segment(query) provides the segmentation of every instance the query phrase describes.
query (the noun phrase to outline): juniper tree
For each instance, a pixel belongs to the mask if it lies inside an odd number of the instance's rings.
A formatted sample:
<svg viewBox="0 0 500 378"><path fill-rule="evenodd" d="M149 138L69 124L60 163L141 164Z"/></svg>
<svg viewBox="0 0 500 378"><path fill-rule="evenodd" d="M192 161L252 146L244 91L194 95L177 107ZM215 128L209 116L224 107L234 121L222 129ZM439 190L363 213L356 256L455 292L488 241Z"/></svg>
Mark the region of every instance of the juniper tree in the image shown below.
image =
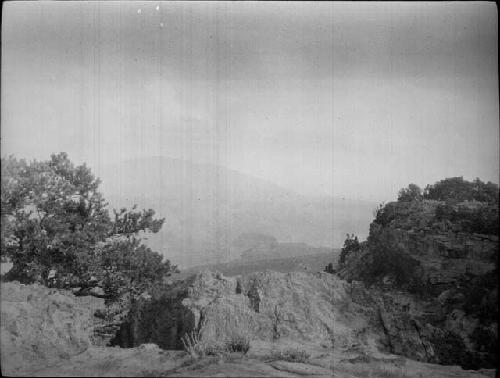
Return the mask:
<svg viewBox="0 0 500 378"><path fill-rule="evenodd" d="M1 195L1 250L2 258L6 257L14 264L8 276L26 283L33 282L47 284L48 271L57 271L59 286L80 285L92 279L105 284L108 294L115 295L124 290L138 290L170 273L175 267L171 266L169 260L163 261L163 256L144 245L138 234L142 232L158 232L164 223L164 219L155 219L153 209L137 211L135 205L130 211L124 208L114 212L114 217L110 216L107 203L99 189L100 181L85 164L76 166L70 161L66 153L53 154L50 160L28 162L11 157L2 160Z"/></svg>

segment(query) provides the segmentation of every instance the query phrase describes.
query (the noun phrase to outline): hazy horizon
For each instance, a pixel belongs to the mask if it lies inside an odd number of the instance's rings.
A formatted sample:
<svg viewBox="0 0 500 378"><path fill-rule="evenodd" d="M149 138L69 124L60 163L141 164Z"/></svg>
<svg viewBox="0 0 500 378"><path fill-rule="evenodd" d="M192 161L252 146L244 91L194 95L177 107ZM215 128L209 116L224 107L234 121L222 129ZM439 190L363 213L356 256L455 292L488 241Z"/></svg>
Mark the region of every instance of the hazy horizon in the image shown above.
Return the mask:
<svg viewBox="0 0 500 378"><path fill-rule="evenodd" d="M99 177L104 164L158 156L222 166L264 180L303 195L343 197L381 202L395 199L398 190L412 182L422 186L453 175L499 183L498 77L497 72L497 10L494 3L442 3L212 2L12 2L3 3L2 42L2 156L46 159L53 153L64 151L77 163L87 162Z"/></svg>

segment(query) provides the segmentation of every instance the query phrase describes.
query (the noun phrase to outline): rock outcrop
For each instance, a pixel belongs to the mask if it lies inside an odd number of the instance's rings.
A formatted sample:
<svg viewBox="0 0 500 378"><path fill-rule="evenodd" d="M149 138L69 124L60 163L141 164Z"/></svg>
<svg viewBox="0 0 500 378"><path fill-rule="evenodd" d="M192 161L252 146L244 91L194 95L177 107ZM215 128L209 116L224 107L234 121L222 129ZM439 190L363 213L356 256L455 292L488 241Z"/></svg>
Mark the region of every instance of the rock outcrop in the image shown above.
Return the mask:
<svg viewBox="0 0 500 378"><path fill-rule="evenodd" d="M385 291L378 287L367 288L364 283L357 281L348 282L335 275L326 273L281 273L268 271L233 277L224 277L220 273L204 272L187 280L159 289L148 298L143 298L135 302L115 341L118 346L133 347L146 343L154 343L165 349L182 349L181 338L192 331L199 332L202 340L209 345L224 345L233 338L243 336L251 340L249 344L274 348L278 345L300 345L306 348L325 348L347 356L357 363L358 359L369 361L385 358L386 353L403 355L416 361L457 365L474 364L490 368L488 351L482 352L467 335L477 333L478 321L460 311L449 312L433 299L425 300L418 296L404 291Z"/></svg>
<svg viewBox="0 0 500 378"><path fill-rule="evenodd" d="M15 368L24 367L41 363L46 364L80 354L89 348L95 324L94 312L98 309L104 307L104 300L91 297L75 297L71 293L47 288L39 285L23 285L16 282L2 283L1 288L1 332L0 330L2 373L15 374Z"/></svg>
<svg viewBox="0 0 500 378"><path fill-rule="evenodd" d="M114 343L126 347L133 347L150 341L166 349L183 348L181 339L187 332L200 331L202 338L215 345L224 343L233 337L244 336L253 341L273 343L285 340L331 348L334 344L339 347L350 345L362 328L367 329L371 318L360 313L356 315L357 330L342 324L342 312L336 308L349 300L350 285L331 274L323 273L281 273L268 271L233 277L224 277L220 273L204 272L183 282L178 282L152 294L151 299L141 299L134 304ZM383 335L380 327L373 332Z"/></svg>
<svg viewBox="0 0 500 378"><path fill-rule="evenodd" d="M12 283L2 285L2 373L7 375L30 376L276 376L300 377L304 375L346 377L369 376L377 377L400 376L415 378L426 376L446 378L493 377L494 371L469 372L459 368L421 363L378 351L388 341L397 346L395 332L384 333L384 324L391 329L400 327L397 318L391 319L389 313L381 314L377 305L381 295L367 289L359 282L348 283L331 274L281 273L269 271L229 278L217 273L206 272L186 281L179 281L135 301L117 340L137 348L114 348L92 345L91 339L96 325L92 315L97 308L101 311L102 300L91 297L75 297L68 292L31 285ZM203 340L214 345L226 342L229 337L245 335L252 342L248 355L209 356L200 360L193 360L183 351L166 351L165 348L178 348L181 335L201 327ZM282 357L286 355L306 356L301 361ZM407 347L418 348L417 337L414 344ZM154 341L162 345L162 349L149 342Z"/></svg>
<svg viewBox="0 0 500 378"><path fill-rule="evenodd" d="M471 225L467 211L475 211L475 217L483 211L492 219L498 216L498 210L487 204L466 201L452 206L441 201L422 200L410 202L393 202L380 209L370 228L370 236L359 248L348 253L339 270L339 276L349 281L362 281L373 293L372 298L378 298L373 304L378 310L381 322L387 336L387 347L389 351L422 361L447 364L458 364L467 368L494 367L496 363L497 324L498 300L497 260L499 250L498 235L469 232L479 225ZM453 216L446 215L445 211L453 212Z"/></svg>

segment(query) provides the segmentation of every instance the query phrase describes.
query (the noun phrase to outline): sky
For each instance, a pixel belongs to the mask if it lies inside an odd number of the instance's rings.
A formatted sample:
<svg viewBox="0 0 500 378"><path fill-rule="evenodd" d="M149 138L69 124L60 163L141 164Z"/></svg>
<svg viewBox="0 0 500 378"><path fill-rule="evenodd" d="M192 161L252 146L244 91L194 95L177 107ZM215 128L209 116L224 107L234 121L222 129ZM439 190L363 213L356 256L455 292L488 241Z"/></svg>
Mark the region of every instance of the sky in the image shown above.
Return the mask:
<svg viewBox="0 0 500 378"><path fill-rule="evenodd" d="M497 56L497 10L494 3L480 2L395 3L263 2L10 2L2 3L1 142L2 156L47 159L52 152L67 151L74 162L87 162L98 175L104 164L145 157L162 156L220 165L272 182L305 195L323 196L330 195L379 201L395 199L398 190L412 182L422 186L453 175L499 182L499 126Z"/></svg>

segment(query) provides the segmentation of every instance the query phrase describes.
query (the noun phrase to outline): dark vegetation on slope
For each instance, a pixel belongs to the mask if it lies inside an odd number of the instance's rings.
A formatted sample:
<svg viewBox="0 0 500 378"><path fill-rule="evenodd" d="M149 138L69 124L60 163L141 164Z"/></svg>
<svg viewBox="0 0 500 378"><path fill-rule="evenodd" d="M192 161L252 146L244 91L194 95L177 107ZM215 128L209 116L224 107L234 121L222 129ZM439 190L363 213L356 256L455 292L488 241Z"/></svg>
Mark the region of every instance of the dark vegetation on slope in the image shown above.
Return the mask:
<svg viewBox="0 0 500 378"><path fill-rule="evenodd" d="M465 368L494 367L496 362L498 300L498 213L499 197L498 186L490 182L484 183L477 179L471 182L455 176L427 186L422 192L414 183L399 192L398 201L382 205L376 211L367 241L359 243L354 236L348 236L339 258L339 274L346 279L361 281L367 285L389 293L402 290L428 309L419 312L415 310L411 318L426 329L419 336L434 349L428 360L448 364L459 364Z"/></svg>

